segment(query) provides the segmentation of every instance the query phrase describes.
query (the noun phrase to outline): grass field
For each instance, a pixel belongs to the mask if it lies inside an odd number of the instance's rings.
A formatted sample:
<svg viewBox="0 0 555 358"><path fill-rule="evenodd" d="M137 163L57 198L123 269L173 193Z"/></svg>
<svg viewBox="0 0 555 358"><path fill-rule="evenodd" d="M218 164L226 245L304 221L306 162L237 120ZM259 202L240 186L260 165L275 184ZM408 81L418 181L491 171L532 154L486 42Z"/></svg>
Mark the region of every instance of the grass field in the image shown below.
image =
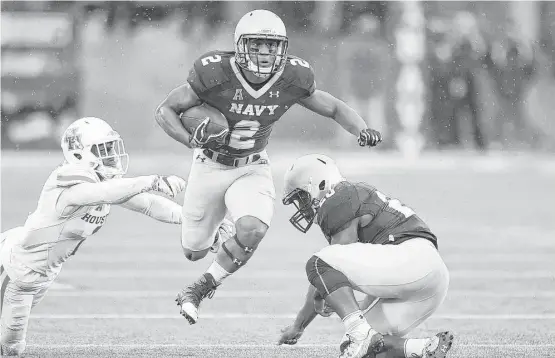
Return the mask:
<svg viewBox="0 0 555 358"><path fill-rule="evenodd" d="M313 252L326 244L317 227L304 237L288 223L290 209L277 202L273 224L255 256L246 267L225 282L212 299L204 301L199 323L191 327L179 314L174 299L178 290L195 279L210 264L212 257L191 264L181 254L178 226L164 224L118 208L114 208L103 229L87 241L65 266L57 282L33 313L28 334L28 357L335 357L344 327L337 318L316 318L296 347L275 346L280 329L290 323L303 301L307 284L303 266ZM444 304L432 318L412 332L412 336L425 336L447 328L457 334L451 357L523 357L538 358L555 356L555 158L523 155L483 157L467 154L427 155L417 161L407 161L393 154L329 153L336 157L345 175L354 180L364 180L413 207L439 236L440 250L451 272L450 292ZM44 180L60 159L58 154L2 152L2 231L21 224L33 209ZM175 173L186 176L190 161L189 156L151 154L131 156L130 174ZM278 196L281 196L283 169L302 151L279 154L282 150L271 152Z"/></svg>

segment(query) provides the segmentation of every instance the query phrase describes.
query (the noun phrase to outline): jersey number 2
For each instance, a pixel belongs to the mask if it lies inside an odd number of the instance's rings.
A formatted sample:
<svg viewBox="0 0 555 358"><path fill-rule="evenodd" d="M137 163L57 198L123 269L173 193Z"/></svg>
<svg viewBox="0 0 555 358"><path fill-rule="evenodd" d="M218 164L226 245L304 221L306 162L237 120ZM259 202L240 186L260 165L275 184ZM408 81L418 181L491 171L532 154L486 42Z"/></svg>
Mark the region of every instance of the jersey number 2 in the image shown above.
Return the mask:
<svg viewBox="0 0 555 358"><path fill-rule="evenodd" d="M407 218L415 214L415 212L410 208L402 204L399 200L395 199L391 199L387 197L382 193L376 190L376 194L379 198L381 200L385 203L391 208L405 216Z"/></svg>
<svg viewBox="0 0 555 358"><path fill-rule="evenodd" d="M255 145L255 139L247 139L252 137L259 131L260 124L258 121L244 120L240 120L234 127L230 134L230 140L228 145L234 149L245 150L253 148Z"/></svg>
<svg viewBox="0 0 555 358"><path fill-rule="evenodd" d="M216 55L212 56L209 56L201 59L201 62L204 67L210 63L216 63L221 61L222 59L220 55Z"/></svg>
<svg viewBox="0 0 555 358"><path fill-rule="evenodd" d="M310 66L307 62L301 59L295 58L291 59L290 60L290 64L294 66L299 65L303 67L309 68Z"/></svg>

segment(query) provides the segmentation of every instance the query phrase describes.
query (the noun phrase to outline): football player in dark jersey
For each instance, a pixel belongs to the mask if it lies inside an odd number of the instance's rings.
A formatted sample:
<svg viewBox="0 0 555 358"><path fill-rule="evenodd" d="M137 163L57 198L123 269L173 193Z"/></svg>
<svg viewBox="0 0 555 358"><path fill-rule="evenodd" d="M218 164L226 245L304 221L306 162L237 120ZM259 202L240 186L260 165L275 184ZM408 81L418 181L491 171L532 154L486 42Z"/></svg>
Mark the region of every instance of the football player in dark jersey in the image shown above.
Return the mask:
<svg viewBox="0 0 555 358"><path fill-rule="evenodd" d="M380 133L367 127L366 122L352 109L343 102L326 92L316 89L313 68L305 60L288 54L288 39L283 21L269 10L255 10L244 15L238 23L235 32L235 52L213 51L200 56L191 69L186 83L172 91L156 110L156 120L170 137L195 150L184 201L181 239L184 252L187 258L193 261L203 258L210 249L217 251L216 258L206 272L198 280L178 294L177 300L181 313L192 324L198 320L198 308L203 298L210 297L225 278L247 263L267 231L273 216L275 192L268 156L265 149L274 124L296 103L316 113L333 119L356 138L360 146L376 146L382 139ZM229 132L225 140L217 139L211 141L200 126L190 134L185 130L179 117L186 109L206 103L218 109L228 120ZM214 241L214 234L227 212L235 223L235 235L223 244Z"/></svg>
<svg viewBox="0 0 555 358"><path fill-rule="evenodd" d="M379 352L390 358L445 357L452 345L453 335L449 332L442 332L433 337L422 339L409 339L401 338L433 314L446 297L449 281L448 271L437 249L437 238L413 210L368 184L351 182L345 179L332 159L323 155L313 154L298 158L285 174L283 204L288 205L293 204L298 209L289 221L304 234L316 220L330 245L314 254L306 263L306 271L310 284L306 302L292 325L283 330L279 343L295 344L307 326L318 313L327 316L334 312L344 321L346 332L340 344L341 357L372 357ZM353 289L366 295L362 302L356 302Z"/></svg>

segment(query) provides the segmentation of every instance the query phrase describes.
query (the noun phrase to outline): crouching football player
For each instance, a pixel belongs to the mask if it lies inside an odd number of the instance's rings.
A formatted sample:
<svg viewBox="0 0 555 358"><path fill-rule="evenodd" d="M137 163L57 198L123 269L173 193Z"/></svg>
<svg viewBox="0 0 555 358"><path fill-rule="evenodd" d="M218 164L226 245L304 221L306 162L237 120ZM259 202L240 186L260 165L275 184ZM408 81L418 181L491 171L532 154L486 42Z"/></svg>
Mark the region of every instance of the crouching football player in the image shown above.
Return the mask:
<svg viewBox="0 0 555 358"><path fill-rule="evenodd" d="M437 238L423 221L409 208L396 199L390 198L375 188L364 183L351 183L344 178L331 158L321 155L308 155L297 159L285 175L284 205L294 204L298 210L289 221L305 234L315 219L330 245L316 253L307 261L306 270L310 286L305 303L293 324L282 331L279 344L295 344L309 323L319 314L329 316L333 311L343 320L346 331L340 344L340 358L372 357L405 358L427 357L432 358L444 358L452 346L453 336L450 332L442 332L433 337L418 339L402 338L434 313L446 297L449 281L448 271L437 249ZM356 301L353 289L367 295L362 303Z"/></svg>
<svg viewBox="0 0 555 358"><path fill-rule="evenodd" d="M117 204L134 211L140 212L162 222L180 224L182 207L171 200L148 192L157 192L173 197L185 188L186 181L176 176L164 176L154 175L126 178L121 177L126 173L128 160L121 137L104 120L88 117L77 120L66 129L61 141L65 161L50 174L42 190L36 209L27 219L24 225L2 233L0 244L0 348L1 356L19 356L25 351L26 335L31 309L42 300L46 292L59 273L64 262L75 253L84 240L95 233L103 226L112 204Z"/></svg>

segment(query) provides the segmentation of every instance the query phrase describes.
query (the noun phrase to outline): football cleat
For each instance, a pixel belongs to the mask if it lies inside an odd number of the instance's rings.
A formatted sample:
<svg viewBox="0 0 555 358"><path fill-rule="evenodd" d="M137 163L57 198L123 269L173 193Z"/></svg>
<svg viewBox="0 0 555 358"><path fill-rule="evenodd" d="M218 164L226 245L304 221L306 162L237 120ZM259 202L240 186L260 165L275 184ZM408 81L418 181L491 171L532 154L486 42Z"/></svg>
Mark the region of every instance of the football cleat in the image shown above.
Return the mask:
<svg viewBox="0 0 555 358"><path fill-rule="evenodd" d="M189 286L181 290L178 294L176 299L177 305L181 307L180 314L186 318L191 325L196 323L198 320L199 305L205 297L212 298L217 287L217 285L212 275L206 272L200 279Z"/></svg>
<svg viewBox="0 0 555 358"><path fill-rule="evenodd" d="M451 349L454 338L454 335L448 331L444 332L441 332L432 337L425 347L423 351L422 358L443 358L447 357L447 352Z"/></svg>
<svg viewBox="0 0 555 358"><path fill-rule="evenodd" d="M3 345L0 344L0 356L3 357L23 357L22 352L23 352L21 343L17 343L16 345L10 347Z"/></svg>
<svg viewBox="0 0 555 358"><path fill-rule="evenodd" d="M224 219L219 228L215 236L214 242L210 248L210 252L217 253L224 242L233 237L234 233L235 226L234 226L233 222L228 219Z"/></svg>
<svg viewBox="0 0 555 358"><path fill-rule="evenodd" d="M340 345L340 353L339 358L375 358L376 354L382 352L384 348L384 340L382 334L370 328L366 337L362 340L356 340L350 334L346 334Z"/></svg>

